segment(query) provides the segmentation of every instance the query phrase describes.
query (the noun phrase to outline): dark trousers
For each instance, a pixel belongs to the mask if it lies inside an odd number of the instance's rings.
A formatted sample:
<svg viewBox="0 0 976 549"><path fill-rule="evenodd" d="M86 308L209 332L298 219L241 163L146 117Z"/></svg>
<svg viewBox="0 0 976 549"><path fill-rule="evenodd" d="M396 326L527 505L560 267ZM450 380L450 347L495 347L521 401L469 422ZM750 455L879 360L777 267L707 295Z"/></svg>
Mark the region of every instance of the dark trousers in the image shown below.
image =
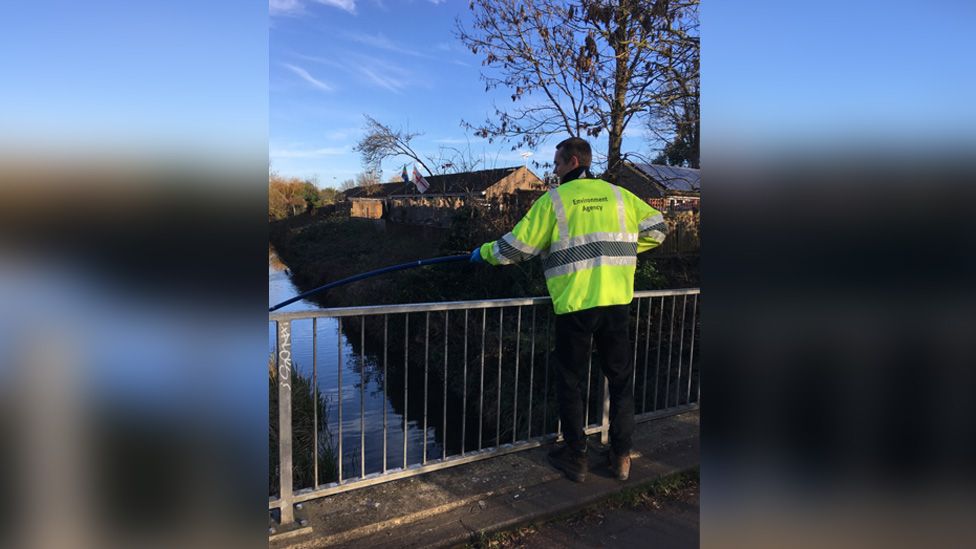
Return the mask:
<svg viewBox="0 0 976 549"><path fill-rule="evenodd" d="M609 413L610 425L609 432L611 444L615 453L622 455L630 451L634 425L633 368L630 358L631 343L629 337L629 304L596 308L555 316L556 335L555 354L558 362L556 380L560 416L563 436L567 443L578 448L584 441L584 402L591 336L598 352L600 365L609 385L610 409ZM602 395L602 385L597 385L590 390Z"/></svg>

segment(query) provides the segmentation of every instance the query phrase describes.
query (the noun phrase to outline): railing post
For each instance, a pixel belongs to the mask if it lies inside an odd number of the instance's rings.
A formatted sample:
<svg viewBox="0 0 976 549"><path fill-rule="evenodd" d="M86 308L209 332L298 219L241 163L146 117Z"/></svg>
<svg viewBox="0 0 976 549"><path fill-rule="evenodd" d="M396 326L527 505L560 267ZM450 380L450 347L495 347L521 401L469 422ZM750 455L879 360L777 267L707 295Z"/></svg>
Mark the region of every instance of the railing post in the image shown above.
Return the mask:
<svg viewBox="0 0 976 549"><path fill-rule="evenodd" d="M603 377L603 408L601 428L601 436L600 440L602 445L607 445L609 442L609 423L610 401L609 396L608 381L606 377Z"/></svg>
<svg viewBox="0 0 976 549"><path fill-rule="evenodd" d="M291 341L291 321L277 321L277 347L276 360L278 384L278 411L279 467L280 525L286 525L294 522L293 496L292 413L292 397L291 384L292 364Z"/></svg>

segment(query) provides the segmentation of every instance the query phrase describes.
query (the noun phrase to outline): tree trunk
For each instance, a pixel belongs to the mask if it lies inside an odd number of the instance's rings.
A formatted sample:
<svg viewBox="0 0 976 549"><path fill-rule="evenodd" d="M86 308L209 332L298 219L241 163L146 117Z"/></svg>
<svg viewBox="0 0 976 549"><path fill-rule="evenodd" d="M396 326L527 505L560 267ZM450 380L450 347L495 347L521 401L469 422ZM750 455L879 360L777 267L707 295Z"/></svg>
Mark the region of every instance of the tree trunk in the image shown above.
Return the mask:
<svg viewBox="0 0 976 549"><path fill-rule="evenodd" d="M624 34L623 29L627 28L627 13L622 9L617 11L615 23L621 30L616 33L618 39L614 41L613 46L616 56L613 102L608 139L607 170L608 177L616 182L622 168L621 159L621 153L626 105L626 96L630 79L628 68L630 57L629 45L622 38Z"/></svg>
<svg viewBox="0 0 976 549"><path fill-rule="evenodd" d="M618 57L614 96L614 106L611 112L610 128L608 138L607 173L614 181L622 168L621 159L622 140L624 127L624 115L627 86L626 61Z"/></svg>

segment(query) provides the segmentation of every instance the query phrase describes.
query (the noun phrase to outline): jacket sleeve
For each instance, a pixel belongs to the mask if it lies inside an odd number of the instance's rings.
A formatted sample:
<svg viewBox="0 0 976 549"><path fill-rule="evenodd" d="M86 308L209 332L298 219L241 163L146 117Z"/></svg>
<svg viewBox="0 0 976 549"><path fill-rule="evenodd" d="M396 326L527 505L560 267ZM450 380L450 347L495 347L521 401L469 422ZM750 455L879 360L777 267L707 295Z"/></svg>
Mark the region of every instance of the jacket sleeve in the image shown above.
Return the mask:
<svg viewBox="0 0 976 549"><path fill-rule="evenodd" d="M507 233L498 240L481 245L480 252L483 259L491 265L504 265L517 263L525 261L549 249L554 225L556 221L548 192L538 199L526 214L515 226L511 232Z"/></svg>
<svg viewBox="0 0 976 549"><path fill-rule="evenodd" d="M628 193L628 201L632 205L638 225L638 245L637 252L640 253L650 250L660 245L666 239L668 228L661 213L633 194Z"/></svg>

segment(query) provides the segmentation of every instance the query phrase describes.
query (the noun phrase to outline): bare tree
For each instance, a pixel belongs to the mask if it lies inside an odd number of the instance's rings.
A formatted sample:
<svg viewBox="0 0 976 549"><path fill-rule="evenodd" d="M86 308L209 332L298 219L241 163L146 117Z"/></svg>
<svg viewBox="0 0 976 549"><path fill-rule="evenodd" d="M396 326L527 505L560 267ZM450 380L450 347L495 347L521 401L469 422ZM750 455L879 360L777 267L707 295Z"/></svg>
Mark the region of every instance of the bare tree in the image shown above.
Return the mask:
<svg viewBox="0 0 976 549"><path fill-rule="evenodd" d="M381 183L380 178L377 172L367 171L356 175L356 186L364 188L364 192L367 196L376 194L379 192Z"/></svg>
<svg viewBox="0 0 976 549"><path fill-rule="evenodd" d="M488 90L501 86L512 90L513 108L495 108L495 116L480 124L462 123L489 141L495 138L515 141L513 151L523 146L535 147L552 134L596 137L605 132L608 137L607 170L615 174L620 164L623 133L633 118L650 116L653 108L665 107L691 93L687 86L688 66L697 66L698 38L698 0L656 0L651 7L646 0L472 0L469 5L475 16L469 30L457 19L456 34L473 53L484 55L483 65L492 70L481 74Z"/></svg>
<svg viewBox="0 0 976 549"><path fill-rule="evenodd" d="M366 121L365 134L354 149L360 153L364 167L367 171L381 174L381 164L384 160L400 158L419 165L429 176L433 175L474 171L483 161L472 154L469 141L465 149L452 146L440 146L436 156L422 155L413 148L412 141L423 134L402 129L394 129L365 114ZM390 181L399 181L400 173L390 177Z"/></svg>
<svg viewBox="0 0 976 549"><path fill-rule="evenodd" d="M335 188L327 187L319 190L320 197L320 202L323 204L334 204L337 200L337 196L338 192Z"/></svg>
<svg viewBox="0 0 976 549"><path fill-rule="evenodd" d="M453 146L443 146L439 147L438 155L435 160L434 164L438 167L440 173L463 173L477 170L479 166L484 165L484 159L476 158L471 149L470 141L468 141L464 149Z"/></svg>
<svg viewBox="0 0 976 549"><path fill-rule="evenodd" d="M411 145L411 141L418 136L423 134L416 132L411 133L407 130L399 129L394 130L389 126L383 124L368 115L364 115L366 121L365 134L354 149L360 153L364 167L369 171L379 174L382 161L389 158L405 157L420 165L430 176L435 174Z"/></svg>
<svg viewBox="0 0 976 549"><path fill-rule="evenodd" d="M648 125L649 131L665 144L656 161L673 165L685 165L696 168L700 166L700 48L698 41L690 43L691 49L685 59L671 67L671 77L666 85L672 88L671 95L675 99L652 107Z"/></svg>
<svg viewBox="0 0 976 549"><path fill-rule="evenodd" d="M654 161L658 163L696 168L700 168L700 84L696 81L692 87L693 95L672 103L666 107L655 111L655 115L650 120L648 126L650 130L664 145Z"/></svg>

